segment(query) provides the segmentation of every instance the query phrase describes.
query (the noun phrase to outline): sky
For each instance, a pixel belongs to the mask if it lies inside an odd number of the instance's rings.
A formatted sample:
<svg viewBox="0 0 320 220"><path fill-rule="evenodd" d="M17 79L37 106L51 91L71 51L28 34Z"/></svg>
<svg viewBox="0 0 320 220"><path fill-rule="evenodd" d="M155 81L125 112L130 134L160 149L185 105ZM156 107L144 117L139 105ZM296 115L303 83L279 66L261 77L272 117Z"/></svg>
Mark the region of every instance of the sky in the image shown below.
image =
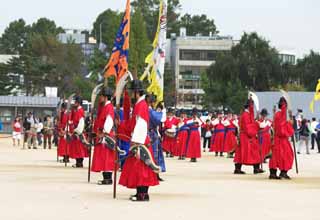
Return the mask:
<svg viewBox="0 0 320 220"><path fill-rule="evenodd" d="M198 14L205 14L214 20L221 35L232 35L236 40L240 38L244 31L249 32L255 31L271 42L271 45L282 51L286 51L294 53L299 57L309 53L310 49L320 52L320 30L319 26L320 16L320 0L266 0L262 1L256 0L179 0L182 6L181 13ZM1 0L0 7L0 35L11 21L22 18L29 24L41 17L46 17L55 21L57 25L67 28L91 29L94 21L98 14L108 8L116 10L124 10L126 0L19 0Z"/></svg>

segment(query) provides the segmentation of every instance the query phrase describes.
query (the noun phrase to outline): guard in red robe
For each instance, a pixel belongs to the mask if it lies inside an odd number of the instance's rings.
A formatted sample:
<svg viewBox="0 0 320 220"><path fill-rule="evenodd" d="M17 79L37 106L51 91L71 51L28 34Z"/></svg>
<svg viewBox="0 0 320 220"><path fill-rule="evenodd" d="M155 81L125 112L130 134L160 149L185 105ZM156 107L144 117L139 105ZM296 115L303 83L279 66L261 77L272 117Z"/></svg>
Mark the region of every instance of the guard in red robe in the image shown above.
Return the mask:
<svg viewBox="0 0 320 220"><path fill-rule="evenodd" d="M191 159L190 162L197 162L197 158L201 158L201 141L200 128L202 124L201 120L197 117L198 112L196 108L195 107L192 111L192 119L188 120L188 122L187 123L190 129L190 134L189 141L187 145L188 147L186 153L186 157Z"/></svg>
<svg viewBox="0 0 320 220"><path fill-rule="evenodd" d="M166 122L164 122L163 131L164 131L163 138L162 147L163 145L163 150L166 152L167 156L174 157L174 155L177 155L176 140L176 131L177 119L174 117L172 109L168 109Z"/></svg>
<svg viewBox="0 0 320 220"><path fill-rule="evenodd" d="M115 162L114 164L115 157L115 153L112 149L104 145L108 144L104 142L104 136L107 135L112 138L116 137L115 136L113 128L114 126L114 108L112 102L111 104L111 99L113 95L113 91L109 88L104 88L101 92L99 99L99 104L96 118L94 124L93 130L97 135L96 146L95 144L93 157L91 170L94 172L102 172L103 178L104 179L98 182L99 185L110 185L113 183L112 178L112 171L114 170Z"/></svg>
<svg viewBox="0 0 320 220"><path fill-rule="evenodd" d="M259 125L259 132L258 136L260 148L263 160L270 154L271 148L271 135L272 121L267 118L268 114L267 109L262 109L260 114L261 118L257 121Z"/></svg>
<svg viewBox="0 0 320 220"><path fill-rule="evenodd" d="M223 156L223 152L225 152L224 146L225 132L225 127L223 123L224 119L223 118L223 113L219 111L218 116L212 123L213 127L213 134L211 144L210 152L215 152L215 156L218 156L220 152L220 156L222 157Z"/></svg>
<svg viewBox="0 0 320 220"><path fill-rule="evenodd" d="M80 96L76 96L74 100L73 110L71 112L71 117L69 122L70 134L72 135L72 139L70 143L70 158L76 159L76 164L72 166L75 168L82 168L83 166L83 161L85 157L88 157L88 149L82 144L80 140L79 135L83 135L82 134L84 130L85 120L84 121L85 114L83 109L81 105L82 105L82 99Z"/></svg>
<svg viewBox="0 0 320 220"><path fill-rule="evenodd" d="M228 153L228 158L232 158L232 155L238 144L237 141L236 131L237 131L239 125L238 124L238 120L233 117L232 112L229 111L226 118L223 122L223 123L225 127L225 134L224 147L224 151Z"/></svg>
<svg viewBox="0 0 320 220"><path fill-rule="evenodd" d="M141 159L139 155L134 153L130 150L129 155L124 164L122 172L118 183L128 188L135 188L137 192L135 195L130 197L131 201L149 201L149 197L148 190L150 186L155 186L159 184L158 178L156 173ZM132 91L132 95L135 100L137 100L132 113L131 124L132 131L131 146L138 144L145 145L152 156L152 146L150 142L150 138L148 136L149 112L148 106L145 100L145 92L142 85L142 82L138 80L134 80L131 87Z"/></svg>
<svg viewBox="0 0 320 220"><path fill-rule="evenodd" d="M259 168L261 161L257 136L258 132L258 124L255 122L254 117L253 101L250 99L244 106L244 111L241 116L240 121L240 144L235 153L235 159L234 157L235 167L234 174L246 174L241 169L242 165L253 165L254 170L254 174L259 174L265 172Z"/></svg>
<svg viewBox="0 0 320 220"><path fill-rule="evenodd" d="M269 179L290 179L287 173L292 167L294 159L294 155L292 147L289 141L289 137L290 137L294 134L294 130L291 122L287 121L287 102L284 97L281 97L278 105L280 110L275 114L274 121L274 145L272 149L272 156L269 162L270 174ZM281 171L279 176L277 176L277 168Z"/></svg>
<svg viewBox="0 0 320 220"><path fill-rule="evenodd" d="M190 128L189 127L187 124L188 119L186 113L182 108L180 111L180 116L178 120L179 120L177 128L178 129L177 142L177 153L176 151L179 160L184 160L186 155L186 151L188 147L188 141Z"/></svg>
<svg viewBox="0 0 320 220"><path fill-rule="evenodd" d="M61 162L67 163L69 162L69 158L70 148L69 144L66 139L67 130L68 116L67 112L66 111L66 103L62 103L61 108L61 110L58 125L59 142L58 143L58 155L59 157L63 157L63 159Z"/></svg>

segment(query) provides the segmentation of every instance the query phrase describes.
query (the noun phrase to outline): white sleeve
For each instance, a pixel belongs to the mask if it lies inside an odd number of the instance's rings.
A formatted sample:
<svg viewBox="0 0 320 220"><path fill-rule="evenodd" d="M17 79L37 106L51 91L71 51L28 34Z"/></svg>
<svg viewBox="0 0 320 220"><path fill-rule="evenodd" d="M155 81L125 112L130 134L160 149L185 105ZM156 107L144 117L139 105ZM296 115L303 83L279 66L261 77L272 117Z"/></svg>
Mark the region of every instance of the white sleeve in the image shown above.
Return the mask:
<svg viewBox="0 0 320 220"><path fill-rule="evenodd" d="M112 128L113 128L114 123L111 116L109 115L108 115L105 121L104 126L103 132L108 134L110 133Z"/></svg>
<svg viewBox="0 0 320 220"><path fill-rule="evenodd" d="M84 118L82 117L79 121L77 128L74 130L77 134L82 134L84 129L85 121L84 123Z"/></svg>
<svg viewBox="0 0 320 220"><path fill-rule="evenodd" d="M225 120L221 123L225 126L229 126L230 125L230 121L229 120Z"/></svg>
<svg viewBox="0 0 320 220"><path fill-rule="evenodd" d="M238 129L239 127L239 125L238 120L234 120L233 123Z"/></svg>
<svg viewBox="0 0 320 220"><path fill-rule="evenodd" d="M268 123L268 122L264 120L263 122L259 122L259 126L260 128L264 128L267 127Z"/></svg>
<svg viewBox="0 0 320 220"><path fill-rule="evenodd" d="M162 111L163 114L162 115L161 122L164 123L165 122L167 117L166 113L166 109L164 108Z"/></svg>
<svg viewBox="0 0 320 220"><path fill-rule="evenodd" d="M219 122L218 118L217 120L216 118L212 123L213 126L217 125Z"/></svg>
<svg viewBox="0 0 320 220"><path fill-rule="evenodd" d="M147 126L147 122L142 118L138 116L137 116L136 120L136 124L132 135L132 139L131 141L136 143L143 144L144 144L147 136L147 130L148 130Z"/></svg>

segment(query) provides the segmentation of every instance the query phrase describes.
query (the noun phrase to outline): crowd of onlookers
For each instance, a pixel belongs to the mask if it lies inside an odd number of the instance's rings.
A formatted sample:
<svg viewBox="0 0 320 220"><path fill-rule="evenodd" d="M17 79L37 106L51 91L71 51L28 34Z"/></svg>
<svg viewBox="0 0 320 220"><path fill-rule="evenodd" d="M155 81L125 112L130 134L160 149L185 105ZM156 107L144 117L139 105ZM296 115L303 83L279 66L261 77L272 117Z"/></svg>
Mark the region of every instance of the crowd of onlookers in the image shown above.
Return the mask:
<svg viewBox="0 0 320 220"><path fill-rule="evenodd" d="M57 126L57 121L49 115L45 116L44 118L36 117L33 113L29 112L23 120L21 117L17 116L12 124L12 130L13 146L20 146L22 141L23 149L27 148L25 146L26 144L28 149L37 149L38 147L43 145L43 148L46 149L46 148L51 149L53 143L56 147L58 143Z"/></svg>

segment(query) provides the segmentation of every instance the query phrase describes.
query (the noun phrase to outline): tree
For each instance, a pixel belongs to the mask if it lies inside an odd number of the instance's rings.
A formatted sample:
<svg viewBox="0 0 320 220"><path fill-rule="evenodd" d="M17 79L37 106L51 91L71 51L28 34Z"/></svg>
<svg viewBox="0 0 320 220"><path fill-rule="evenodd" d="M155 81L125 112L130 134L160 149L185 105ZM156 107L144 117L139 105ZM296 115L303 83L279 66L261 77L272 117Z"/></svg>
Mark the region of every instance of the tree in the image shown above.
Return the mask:
<svg viewBox="0 0 320 220"><path fill-rule="evenodd" d="M145 66L145 59L149 52L150 53L152 49L151 44L148 38L146 30L146 24L143 19L142 14L139 8L137 8L133 13L131 20L130 44L129 59L129 68L132 73L137 76L142 74L144 70Z"/></svg>
<svg viewBox="0 0 320 220"><path fill-rule="evenodd" d="M23 19L19 19L10 23L8 27L5 30L0 39L0 52L6 54L22 54L31 28L27 25Z"/></svg>
<svg viewBox="0 0 320 220"><path fill-rule="evenodd" d="M180 18L179 27L185 27L187 31L187 35L191 36L195 36L196 34L200 34L206 36L207 36L211 33L210 32L213 34L217 34L218 32L213 19L211 19L207 18L207 16L203 14L201 15L195 15L191 16L190 14L186 14Z"/></svg>
<svg viewBox="0 0 320 220"><path fill-rule="evenodd" d="M106 46L106 51L111 51L113 47L115 37L117 32L119 28L122 17L122 14L116 11L110 10L112 9L108 9L106 10L100 14L98 16L93 25L93 29L90 35L95 36L96 40L97 39L98 43L102 43L100 41L100 37L101 35L101 40ZM100 32L101 29L101 34Z"/></svg>
<svg viewBox="0 0 320 220"><path fill-rule="evenodd" d="M309 91L313 91L316 87L317 81L320 77L320 54L316 52L310 50L310 54L306 56L302 59L297 61L297 70L296 70L302 83Z"/></svg>
<svg viewBox="0 0 320 220"><path fill-rule="evenodd" d="M41 18L36 21L38 22L33 23L31 27L31 31L42 36L50 35L52 36L56 36L60 33L62 33L64 32L63 28L59 27L56 26L55 22L46 18Z"/></svg>

